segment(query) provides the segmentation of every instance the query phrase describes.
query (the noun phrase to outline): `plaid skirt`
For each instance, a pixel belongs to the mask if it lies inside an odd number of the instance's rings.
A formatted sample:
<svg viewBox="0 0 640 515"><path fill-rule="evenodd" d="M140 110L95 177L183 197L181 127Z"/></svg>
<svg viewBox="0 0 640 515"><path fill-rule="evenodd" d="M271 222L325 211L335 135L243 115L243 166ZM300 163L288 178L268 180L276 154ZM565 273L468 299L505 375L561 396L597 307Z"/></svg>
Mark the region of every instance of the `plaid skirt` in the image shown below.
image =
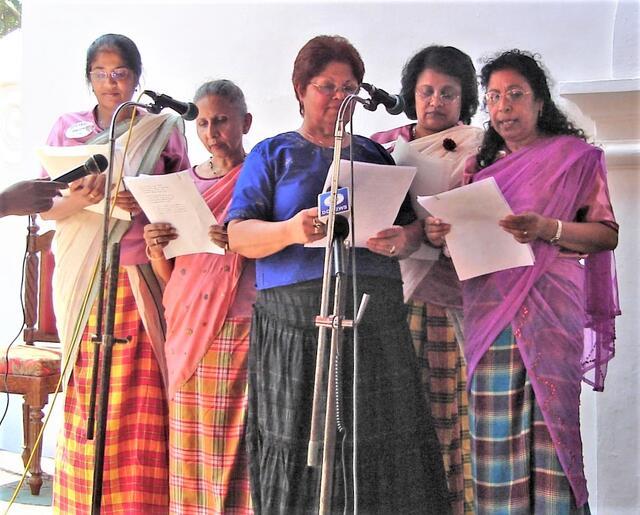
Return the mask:
<svg viewBox="0 0 640 515"><path fill-rule="evenodd" d="M149 340L141 321L125 270L120 268L117 293L114 334L119 338L131 336L129 343L114 344L109 394L101 509L101 514L166 514L168 510L168 416L165 394L160 370ZM84 515L91 512L95 440L87 440L86 436L93 350L91 335L95 333L97 304L90 315L70 381L65 393L64 420L56 452L53 498L54 513Z"/></svg>
<svg viewBox="0 0 640 515"><path fill-rule="evenodd" d="M470 426L472 441L472 464L477 514L489 514L519 515L540 514L590 514L588 504L577 509L571 488L559 461L552 441L536 399L510 326L501 333L478 364L471 381L470 400Z"/></svg>
<svg viewBox="0 0 640 515"><path fill-rule="evenodd" d="M438 441L419 386L400 282L378 278L358 278L359 298L364 290L372 296L362 323L359 327L359 376L357 381L358 411L358 508L361 513L422 513L449 514L446 483ZM272 514L317 513L319 500L321 468L307 467L307 444L309 437L318 332L312 321L319 312L321 286L318 280L291 286L259 291L252 322L249 364L249 397L247 437L252 495L256 513ZM346 330L339 374L341 380L340 403L346 434L338 435L333 473L333 488L330 511L334 513L353 512L352 425L353 333ZM352 311L349 304L346 311L349 317Z"/></svg>
<svg viewBox="0 0 640 515"><path fill-rule="evenodd" d="M471 444L469 432L468 407L468 397L466 387L466 366L454 328L445 308L436 305L415 300L411 300L408 304L409 311L408 320L414 347L418 361L420 376L425 398L429 405L440 444L449 491L452 512L456 515L473 512L473 486L471 470Z"/></svg>
<svg viewBox="0 0 640 515"><path fill-rule="evenodd" d="M247 390L247 361L249 342L250 318L228 318L191 378L179 388L173 400L169 402L170 512L178 514L252 514L245 437Z"/></svg>

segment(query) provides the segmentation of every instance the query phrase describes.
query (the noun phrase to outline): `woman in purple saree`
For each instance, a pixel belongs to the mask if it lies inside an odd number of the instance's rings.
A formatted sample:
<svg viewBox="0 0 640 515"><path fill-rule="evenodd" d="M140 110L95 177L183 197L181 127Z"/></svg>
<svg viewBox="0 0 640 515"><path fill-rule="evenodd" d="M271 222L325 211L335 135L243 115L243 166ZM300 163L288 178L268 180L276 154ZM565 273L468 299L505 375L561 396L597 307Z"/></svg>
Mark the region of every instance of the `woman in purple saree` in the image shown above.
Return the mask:
<svg viewBox="0 0 640 515"><path fill-rule="evenodd" d="M618 229L609 200L603 151L585 143L583 131L575 128L552 102L544 70L532 55L513 49L486 63L480 75L491 120L478 155L467 162L466 182L474 182L493 176L515 214L504 218L499 224L519 242L532 245L536 264L487 274L464 282L465 352L468 366L471 411L472 461L477 512L515 514L544 513L589 513L579 425L579 400L581 379L602 391L607 361L613 357L614 317L619 314L613 255ZM432 243L441 245L451 226L431 217L425 229Z"/></svg>

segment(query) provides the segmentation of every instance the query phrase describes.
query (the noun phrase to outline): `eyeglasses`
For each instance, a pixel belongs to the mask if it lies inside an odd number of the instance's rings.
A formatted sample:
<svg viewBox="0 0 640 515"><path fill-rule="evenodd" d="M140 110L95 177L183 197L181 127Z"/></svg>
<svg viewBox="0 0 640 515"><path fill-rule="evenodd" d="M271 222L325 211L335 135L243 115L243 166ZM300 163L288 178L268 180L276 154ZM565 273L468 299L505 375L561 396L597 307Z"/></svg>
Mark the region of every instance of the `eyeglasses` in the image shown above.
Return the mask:
<svg viewBox="0 0 640 515"><path fill-rule="evenodd" d="M317 88L319 92L325 96L329 97L333 97L340 90L345 96L358 94L361 86L357 85L350 84L340 87L338 87L331 83L318 84L314 83L309 83Z"/></svg>
<svg viewBox="0 0 640 515"><path fill-rule="evenodd" d="M448 90L446 89L439 92L434 91L433 87L429 86L424 86L416 88L416 92L424 101L428 103L432 101L433 99L437 99L445 105L450 104L460 98L460 94L454 90Z"/></svg>
<svg viewBox="0 0 640 515"><path fill-rule="evenodd" d="M131 71L127 68L118 68L108 72L104 70L97 70L89 72L89 75L92 80L99 82L103 82L109 79L116 81L122 81L127 79L130 75Z"/></svg>
<svg viewBox="0 0 640 515"><path fill-rule="evenodd" d="M525 91L519 88L512 88L502 93L495 91L490 91L485 94L485 98L487 105L493 106L500 102L503 96L510 103L515 104L521 102L525 96L531 94L531 91Z"/></svg>

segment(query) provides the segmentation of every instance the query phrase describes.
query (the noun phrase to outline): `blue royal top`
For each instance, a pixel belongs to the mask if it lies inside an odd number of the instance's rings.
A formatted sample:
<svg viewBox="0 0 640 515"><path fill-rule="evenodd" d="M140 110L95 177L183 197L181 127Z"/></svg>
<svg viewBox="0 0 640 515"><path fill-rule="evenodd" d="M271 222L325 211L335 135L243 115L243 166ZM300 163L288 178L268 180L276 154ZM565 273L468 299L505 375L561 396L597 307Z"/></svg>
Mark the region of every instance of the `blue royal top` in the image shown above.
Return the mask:
<svg viewBox="0 0 640 515"><path fill-rule="evenodd" d="M235 187L233 198L225 221L255 219L267 221L286 221L302 210L317 206L317 196L321 192L333 159L333 149L315 145L304 138L297 132L292 131L264 140L256 145L246 159ZM256 261L256 282L259 290L288 285L321 278L323 273L324 248L307 248L299 244L293 244L276 253ZM402 280L397 260L371 252L364 248L356 248L357 274ZM353 136L354 161L382 164L394 164L393 159L381 145L361 136ZM416 219L407 196L401 207L395 225L407 225ZM342 159L349 159L349 147L342 149Z"/></svg>

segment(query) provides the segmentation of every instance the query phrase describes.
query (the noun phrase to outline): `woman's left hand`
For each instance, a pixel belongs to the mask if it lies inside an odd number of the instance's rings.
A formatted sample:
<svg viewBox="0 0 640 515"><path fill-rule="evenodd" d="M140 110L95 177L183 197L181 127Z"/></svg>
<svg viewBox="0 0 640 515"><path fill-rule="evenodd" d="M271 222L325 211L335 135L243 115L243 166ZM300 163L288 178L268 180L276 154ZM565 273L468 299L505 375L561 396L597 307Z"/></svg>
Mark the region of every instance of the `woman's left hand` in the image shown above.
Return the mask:
<svg viewBox="0 0 640 515"><path fill-rule="evenodd" d="M208 233L210 238L213 243L222 248L229 251L229 247L227 231L224 225L211 225Z"/></svg>
<svg viewBox="0 0 640 515"><path fill-rule="evenodd" d="M419 246L421 235L421 227L414 231L413 224L406 226L392 226L391 228L385 229L379 232L374 236L368 239L366 243L368 249L373 252L389 257L402 258L406 257L416 251Z"/></svg>
<svg viewBox="0 0 640 515"><path fill-rule="evenodd" d="M139 215L142 211L139 205L135 199L131 192L124 190L118 192L115 204L122 209L129 212L133 215Z"/></svg>
<svg viewBox="0 0 640 515"><path fill-rule="evenodd" d="M499 225L507 232L513 235L516 241L523 243L529 243L539 238L547 241L552 238L555 233L555 227L556 223L554 219L547 218L534 212L527 212L517 215L509 215L499 221Z"/></svg>

